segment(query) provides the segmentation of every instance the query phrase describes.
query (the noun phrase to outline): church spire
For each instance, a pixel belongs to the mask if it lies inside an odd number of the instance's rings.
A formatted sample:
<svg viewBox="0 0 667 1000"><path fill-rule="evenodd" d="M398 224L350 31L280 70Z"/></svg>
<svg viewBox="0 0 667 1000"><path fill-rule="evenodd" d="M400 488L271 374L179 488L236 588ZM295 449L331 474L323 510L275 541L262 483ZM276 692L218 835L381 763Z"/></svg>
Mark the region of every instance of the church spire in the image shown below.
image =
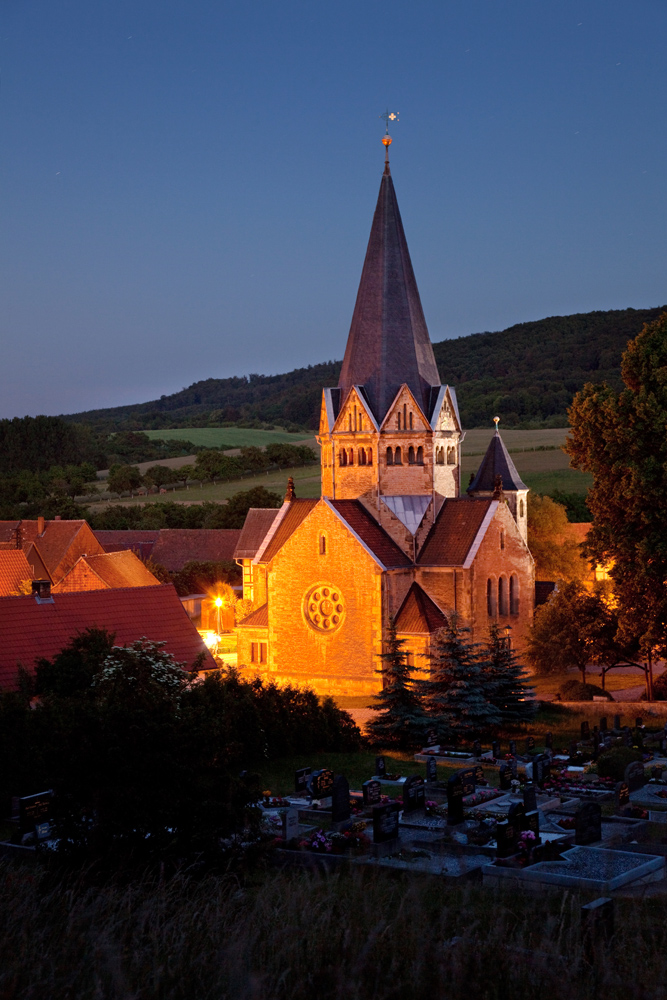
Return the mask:
<svg viewBox="0 0 667 1000"><path fill-rule="evenodd" d="M431 410L432 387L441 385L406 241L388 162L388 147L392 140L387 131L382 140L386 151L385 165L339 382L342 403L352 385L361 385L378 422L383 420L401 385L406 382L428 418Z"/></svg>

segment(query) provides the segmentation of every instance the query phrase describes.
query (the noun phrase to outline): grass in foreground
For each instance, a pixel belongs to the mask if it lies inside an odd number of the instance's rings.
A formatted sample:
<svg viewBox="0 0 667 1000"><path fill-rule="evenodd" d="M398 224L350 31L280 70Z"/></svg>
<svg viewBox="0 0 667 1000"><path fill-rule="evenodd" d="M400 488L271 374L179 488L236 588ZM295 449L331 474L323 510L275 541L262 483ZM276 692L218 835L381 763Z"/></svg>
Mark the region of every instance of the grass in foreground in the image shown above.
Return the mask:
<svg viewBox="0 0 667 1000"><path fill-rule="evenodd" d="M590 963L586 960L580 933L580 905L589 900L574 893L522 894L485 890L479 885L450 886L441 878L390 877L380 872L351 871L325 876L309 873L258 873L242 881L236 876L202 878L139 878L127 885L109 884L98 887L76 880L57 882L44 873L0 866L0 919L3 960L0 970L0 994L4 999L99 1000L157 998L169 1000L386 1000L473 996L488 1000L547 996L551 1000L663 1000L666 994L667 954L663 946L666 900L617 900L616 933L611 950L596 949Z"/></svg>

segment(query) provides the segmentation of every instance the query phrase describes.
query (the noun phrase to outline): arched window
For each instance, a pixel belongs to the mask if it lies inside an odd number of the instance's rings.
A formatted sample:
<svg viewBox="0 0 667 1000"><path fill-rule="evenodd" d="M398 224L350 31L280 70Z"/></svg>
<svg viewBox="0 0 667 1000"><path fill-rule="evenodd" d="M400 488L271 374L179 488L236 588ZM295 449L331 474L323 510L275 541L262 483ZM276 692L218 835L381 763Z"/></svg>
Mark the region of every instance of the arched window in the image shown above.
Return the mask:
<svg viewBox="0 0 667 1000"><path fill-rule="evenodd" d="M507 581L505 577L500 577L498 581L498 610L500 615L504 616L508 614L508 605Z"/></svg>
<svg viewBox="0 0 667 1000"><path fill-rule="evenodd" d="M367 465L372 466L373 462L373 455L372 448L369 447L367 450Z"/></svg>
<svg viewBox="0 0 667 1000"><path fill-rule="evenodd" d="M341 449L339 453L339 464L342 468L347 465L347 453L345 449Z"/></svg>
<svg viewBox="0 0 667 1000"><path fill-rule="evenodd" d="M415 464L415 450L413 446L410 446L408 452L408 462L411 466Z"/></svg>
<svg viewBox="0 0 667 1000"><path fill-rule="evenodd" d="M400 446L395 448L394 463L396 465L402 465L402 455Z"/></svg>
<svg viewBox="0 0 667 1000"><path fill-rule="evenodd" d="M456 465L456 447L447 447L447 465Z"/></svg>
<svg viewBox="0 0 667 1000"><path fill-rule="evenodd" d="M419 446L417 450L416 457L416 464L420 465L424 465L423 454L423 447Z"/></svg>
<svg viewBox="0 0 667 1000"><path fill-rule="evenodd" d="M504 551L505 545L505 535L503 530L500 531L499 539L500 549Z"/></svg>
<svg viewBox="0 0 667 1000"><path fill-rule="evenodd" d="M525 500L521 499L519 505L519 515L522 519L525 515L525 508L524 501Z"/></svg>
<svg viewBox="0 0 667 1000"><path fill-rule="evenodd" d="M361 466L366 465L366 452L365 448L360 448L358 452L358 464Z"/></svg>
<svg viewBox="0 0 667 1000"><path fill-rule="evenodd" d="M353 428L352 423L352 412L348 413L348 430L351 432Z"/></svg>
<svg viewBox="0 0 667 1000"><path fill-rule="evenodd" d="M409 416L409 428L413 430L413 413L414 412L410 411Z"/></svg>
<svg viewBox="0 0 667 1000"><path fill-rule="evenodd" d="M327 540L325 534L321 534L319 537L319 555L325 555L327 550Z"/></svg>
<svg viewBox="0 0 667 1000"><path fill-rule="evenodd" d="M358 423L358 427L359 431L363 431L363 418L361 413L359 413Z"/></svg>
<svg viewBox="0 0 667 1000"><path fill-rule="evenodd" d="M487 613L489 617L496 617L496 595L494 582L490 577L487 581Z"/></svg>
<svg viewBox="0 0 667 1000"><path fill-rule="evenodd" d="M513 615L519 615L519 583L517 575L511 575L509 583L510 607L510 613Z"/></svg>
<svg viewBox="0 0 667 1000"><path fill-rule="evenodd" d="M386 452L386 463L389 467L394 464L393 451L392 447L387 447Z"/></svg>
<svg viewBox="0 0 667 1000"><path fill-rule="evenodd" d="M444 464L444 458L443 449L440 447L436 447L435 454L435 460L436 464L440 465Z"/></svg>
<svg viewBox="0 0 667 1000"><path fill-rule="evenodd" d="M348 456L348 465L352 466L353 464L354 466L354 451L353 449L349 449Z"/></svg>
<svg viewBox="0 0 667 1000"><path fill-rule="evenodd" d="M400 410L397 414L397 429L401 431L401 415Z"/></svg>

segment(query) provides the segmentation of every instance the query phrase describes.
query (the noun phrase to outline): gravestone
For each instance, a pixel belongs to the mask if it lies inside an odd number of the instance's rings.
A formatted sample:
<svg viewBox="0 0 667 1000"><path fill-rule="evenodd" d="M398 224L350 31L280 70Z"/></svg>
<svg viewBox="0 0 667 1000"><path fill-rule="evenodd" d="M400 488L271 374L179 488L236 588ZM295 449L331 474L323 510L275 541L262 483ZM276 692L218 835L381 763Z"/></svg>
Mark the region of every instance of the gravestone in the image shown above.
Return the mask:
<svg viewBox="0 0 667 1000"><path fill-rule="evenodd" d="M434 757L429 757L426 762L426 779L428 784L435 784L437 781L437 763Z"/></svg>
<svg viewBox="0 0 667 1000"><path fill-rule="evenodd" d="M553 749L553 736L551 732L548 732L545 737L545 747L548 749Z"/></svg>
<svg viewBox="0 0 667 1000"><path fill-rule="evenodd" d="M533 779L533 765L532 761L525 764L525 777L527 782L532 783Z"/></svg>
<svg viewBox="0 0 667 1000"><path fill-rule="evenodd" d="M511 787L512 774L511 769L508 763L501 763L499 771L499 787L501 791L509 791Z"/></svg>
<svg viewBox="0 0 667 1000"><path fill-rule="evenodd" d="M51 806L53 790L43 792L19 798L19 825L21 834L36 833L38 826L48 826L48 830L44 836L48 836L50 832Z"/></svg>
<svg viewBox="0 0 667 1000"><path fill-rule="evenodd" d="M576 741L571 741L569 745L569 754L570 758L576 757L578 752L578 745Z"/></svg>
<svg viewBox="0 0 667 1000"><path fill-rule="evenodd" d="M341 823L350 819L350 799L349 784L346 778L341 775L337 775L334 779L331 791L332 803L332 823Z"/></svg>
<svg viewBox="0 0 667 1000"><path fill-rule="evenodd" d="M619 715L615 715L614 718L614 730L616 731L620 731L621 729L621 716Z"/></svg>
<svg viewBox="0 0 667 1000"><path fill-rule="evenodd" d="M629 727L625 726L622 731L623 735L623 739L624 745L628 747L632 747L633 743L633 738L632 733Z"/></svg>
<svg viewBox="0 0 667 1000"><path fill-rule="evenodd" d="M508 762L513 778L516 779L518 774L518 765L517 760L513 758L512 760Z"/></svg>
<svg viewBox="0 0 667 1000"><path fill-rule="evenodd" d="M535 834L535 839L536 846L540 841L540 824L539 819L540 815L539 810L535 809L526 812L524 820L525 825L523 829L529 830Z"/></svg>
<svg viewBox="0 0 667 1000"><path fill-rule="evenodd" d="M475 774L474 769L463 769L449 778L447 785L447 801L448 813L447 817L448 825L457 825L463 822L464 813L463 796L473 793L475 786Z"/></svg>
<svg viewBox="0 0 667 1000"><path fill-rule="evenodd" d="M535 740L533 736L529 736L526 740L526 752L528 753L535 749Z"/></svg>
<svg viewBox="0 0 667 1000"><path fill-rule="evenodd" d="M473 756L480 757L482 753L481 743L478 739L473 742Z"/></svg>
<svg viewBox="0 0 667 1000"><path fill-rule="evenodd" d="M593 737L596 741L599 735L599 730L597 725L594 725L593 730Z"/></svg>
<svg viewBox="0 0 667 1000"><path fill-rule="evenodd" d="M524 807L527 813L536 809L537 808L536 797L536 786L532 783L527 783L523 788L523 799Z"/></svg>
<svg viewBox="0 0 667 1000"><path fill-rule="evenodd" d="M509 807L507 819L508 823L514 827L517 833L517 834L526 828L524 824L525 820L526 810L523 803L514 803Z"/></svg>
<svg viewBox="0 0 667 1000"><path fill-rule="evenodd" d="M477 765L474 769L475 783L475 787L479 784L485 783L484 771L482 765Z"/></svg>
<svg viewBox="0 0 667 1000"><path fill-rule="evenodd" d="M608 721L606 716L600 718L600 727L599 727L601 732L606 732L608 727Z"/></svg>
<svg viewBox="0 0 667 1000"><path fill-rule="evenodd" d="M645 782L643 761L634 761L627 765L624 775L624 779L627 783L631 792L635 791L644 786Z"/></svg>
<svg viewBox="0 0 667 1000"><path fill-rule="evenodd" d="M294 807L286 809L282 817L282 836L285 841L290 841L298 836L299 826L299 813L298 808Z"/></svg>
<svg viewBox="0 0 667 1000"><path fill-rule="evenodd" d="M659 741L659 746L660 750L663 754L667 753L667 737L662 737Z"/></svg>
<svg viewBox="0 0 667 1000"><path fill-rule="evenodd" d="M437 730L430 728L432 729L427 730L426 737L426 747L432 747L438 745L438 739Z"/></svg>
<svg viewBox="0 0 667 1000"><path fill-rule="evenodd" d="M398 838L399 832L399 817L400 807L397 801L373 806L373 843L378 844L384 843Z"/></svg>
<svg viewBox="0 0 667 1000"><path fill-rule="evenodd" d="M651 771L651 775L653 779L658 780L658 781L662 779L663 771L664 770L662 765L657 765L652 767Z"/></svg>
<svg viewBox="0 0 667 1000"><path fill-rule="evenodd" d="M500 742L495 739L492 743L492 755L494 759L498 759L501 753L501 749Z"/></svg>
<svg viewBox="0 0 667 1000"><path fill-rule="evenodd" d="M295 793L298 797L306 794L308 789L308 779L312 772L312 768L308 767L295 771Z"/></svg>
<svg viewBox="0 0 667 1000"><path fill-rule="evenodd" d="M626 807L629 806L630 800L630 789L627 781L617 782L615 786L615 812L620 815L622 815Z"/></svg>
<svg viewBox="0 0 667 1000"><path fill-rule="evenodd" d="M374 779L370 779L363 783L362 790L364 806L367 807L373 806L380 803L382 791L381 790L382 787L380 781Z"/></svg>
<svg viewBox="0 0 667 1000"><path fill-rule="evenodd" d="M589 725L588 721L582 721L580 728L580 737L582 741L588 740L590 735Z"/></svg>
<svg viewBox="0 0 667 1000"><path fill-rule="evenodd" d="M509 742L509 753L514 756L516 756L517 747L516 742L517 741L511 740Z"/></svg>
<svg viewBox="0 0 667 1000"><path fill-rule="evenodd" d="M550 761L547 754L538 754L533 761L533 783L541 787L543 783L550 775Z"/></svg>
<svg viewBox="0 0 667 1000"><path fill-rule="evenodd" d="M407 778L403 786L403 809L404 813L411 812L424 808L425 795L424 780L421 776L414 775Z"/></svg>
<svg viewBox="0 0 667 1000"><path fill-rule="evenodd" d="M375 776L379 778L384 778L387 772L385 760L384 756L378 756L375 760Z"/></svg>
<svg viewBox="0 0 667 1000"><path fill-rule="evenodd" d="M334 775L332 771L326 768L319 770L313 771L309 777L309 788L313 799L322 799L331 797L334 780Z"/></svg>
<svg viewBox="0 0 667 1000"><path fill-rule="evenodd" d="M601 840L601 808L598 802L586 802L579 805L575 813L575 844L579 846L584 846Z"/></svg>
<svg viewBox="0 0 667 1000"><path fill-rule="evenodd" d="M516 829L507 820L496 823L497 858L507 858L517 853L517 842L518 838Z"/></svg>

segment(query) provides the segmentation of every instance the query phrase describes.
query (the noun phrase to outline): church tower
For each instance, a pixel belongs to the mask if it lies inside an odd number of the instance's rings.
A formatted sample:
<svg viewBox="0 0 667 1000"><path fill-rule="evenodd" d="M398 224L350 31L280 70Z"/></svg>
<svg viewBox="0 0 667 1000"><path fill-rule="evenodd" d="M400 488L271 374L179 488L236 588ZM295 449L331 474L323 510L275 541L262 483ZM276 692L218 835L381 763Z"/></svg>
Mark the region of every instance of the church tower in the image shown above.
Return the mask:
<svg viewBox="0 0 667 1000"><path fill-rule="evenodd" d="M527 501L528 487L523 482L500 435L498 427L499 418L494 416L495 432L476 474L472 478L467 490L468 496L478 498L498 498L502 493L502 498L506 500L524 541L528 541L527 514Z"/></svg>
<svg viewBox="0 0 667 1000"><path fill-rule="evenodd" d="M445 497L458 497L460 490L460 451L462 431L454 389L441 384L413 270L389 166L388 148L392 140L388 133L382 138L386 149L385 164L338 387L323 390L319 437L321 448L323 496L334 500L359 499L379 513L387 506L414 535L429 505L438 506Z"/></svg>

